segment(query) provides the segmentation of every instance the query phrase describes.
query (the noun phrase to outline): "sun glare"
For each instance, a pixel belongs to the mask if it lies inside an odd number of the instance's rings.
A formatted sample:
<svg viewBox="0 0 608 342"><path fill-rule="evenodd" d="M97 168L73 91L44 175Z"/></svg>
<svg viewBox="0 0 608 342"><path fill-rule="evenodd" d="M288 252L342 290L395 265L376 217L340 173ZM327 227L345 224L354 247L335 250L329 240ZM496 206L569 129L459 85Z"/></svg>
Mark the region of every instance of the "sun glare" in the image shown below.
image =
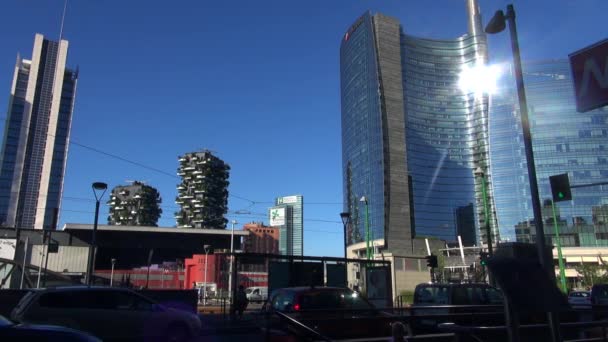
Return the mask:
<svg viewBox="0 0 608 342"><path fill-rule="evenodd" d="M477 96L485 93L490 94L495 94L497 87L497 81L501 74L501 68L497 65L476 65L472 66L468 66L464 67L459 76L459 86L462 91L466 93L475 93Z"/></svg>

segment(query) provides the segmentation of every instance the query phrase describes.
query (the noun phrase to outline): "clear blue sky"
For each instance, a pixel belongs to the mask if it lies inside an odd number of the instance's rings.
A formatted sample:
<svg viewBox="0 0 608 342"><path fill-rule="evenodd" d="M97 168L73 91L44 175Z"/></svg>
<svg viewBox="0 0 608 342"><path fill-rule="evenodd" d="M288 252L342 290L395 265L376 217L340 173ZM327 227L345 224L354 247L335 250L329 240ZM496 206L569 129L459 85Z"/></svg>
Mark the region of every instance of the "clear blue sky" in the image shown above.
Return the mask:
<svg viewBox="0 0 608 342"><path fill-rule="evenodd" d="M228 218L244 223L252 221L267 221L267 209L276 196L302 194L305 200L305 254L337 256L342 254L342 226L338 215L342 210L339 66L339 43L347 27L365 11L379 12L399 18L407 33L437 38L453 38L466 32L465 0L406 1L356 0L274 0L270 1L130 0L70 0L64 35L70 43L68 66L81 68L72 128L72 140L175 175L177 155L207 147L231 165L230 193L256 202L230 197ZM568 53L608 36L605 18L608 8L607 0L515 0L523 59L566 58ZM161 191L164 213L159 225L173 226L177 178L127 163L72 144L69 153L60 223L71 222L92 223L94 207L91 182L104 181L112 187L128 180L143 180ZM17 51L30 59L34 33L39 32L53 39L58 37L63 0L1 0L0 7L0 100L2 130ZM490 39L490 54L496 62L510 58L507 33ZM504 9L509 2L502 0L479 0L485 22L498 9ZM104 204L100 221L104 223L108 208ZM249 210L251 215L236 215L234 210Z"/></svg>

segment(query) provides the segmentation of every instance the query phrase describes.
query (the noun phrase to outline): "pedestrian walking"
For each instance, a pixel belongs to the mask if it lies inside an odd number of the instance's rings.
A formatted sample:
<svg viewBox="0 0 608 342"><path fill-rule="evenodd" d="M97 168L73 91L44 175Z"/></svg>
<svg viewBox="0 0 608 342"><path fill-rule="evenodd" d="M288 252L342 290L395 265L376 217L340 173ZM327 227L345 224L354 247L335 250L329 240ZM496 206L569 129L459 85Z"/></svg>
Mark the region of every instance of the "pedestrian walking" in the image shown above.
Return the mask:
<svg viewBox="0 0 608 342"><path fill-rule="evenodd" d="M237 292L235 300L235 309L238 315L238 318L241 319L243 315L243 313L246 309L248 305L249 300L248 299L243 285L240 285Z"/></svg>

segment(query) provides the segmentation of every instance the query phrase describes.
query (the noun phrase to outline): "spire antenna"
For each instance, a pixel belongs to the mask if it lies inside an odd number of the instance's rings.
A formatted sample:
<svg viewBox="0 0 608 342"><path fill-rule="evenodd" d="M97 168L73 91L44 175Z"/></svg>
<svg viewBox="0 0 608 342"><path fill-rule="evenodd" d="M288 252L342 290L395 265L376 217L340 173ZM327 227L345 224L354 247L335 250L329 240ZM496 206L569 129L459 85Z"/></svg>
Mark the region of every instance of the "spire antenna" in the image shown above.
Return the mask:
<svg viewBox="0 0 608 342"><path fill-rule="evenodd" d="M65 19L67 10L68 0L65 0L64 2L64 6L62 14L62 16L60 25L59 40L60 43L63 38L63 34Z"/></svg>

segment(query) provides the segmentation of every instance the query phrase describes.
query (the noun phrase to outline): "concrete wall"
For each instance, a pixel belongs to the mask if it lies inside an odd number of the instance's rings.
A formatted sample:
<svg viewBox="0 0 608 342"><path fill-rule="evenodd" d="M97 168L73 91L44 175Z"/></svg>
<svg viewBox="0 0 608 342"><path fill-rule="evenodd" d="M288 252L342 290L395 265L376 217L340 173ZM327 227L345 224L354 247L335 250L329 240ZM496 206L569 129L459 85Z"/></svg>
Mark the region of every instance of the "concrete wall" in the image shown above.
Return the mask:
<svg viewBox="0 0 608 342"><path fill-rule="evenodd" d="M57 272L85 273L87 268L88 254L89 247L60 246L57 253L48 253L48 269ZM28 245L27 263L36 266L40 265L43 252L46 253L46 245ZM42 267L44 267L45 260L43 258L42 263Z"/></svg>
<svg viewBox="0 0 608 342"><path fill-rule="evenodd" d="M395 296L399 295L403 291L413 291L418 284L422 283L426 283L430 282L430 271L397 271L394 273L395 281L395 285L396 291Z"/></svg>

